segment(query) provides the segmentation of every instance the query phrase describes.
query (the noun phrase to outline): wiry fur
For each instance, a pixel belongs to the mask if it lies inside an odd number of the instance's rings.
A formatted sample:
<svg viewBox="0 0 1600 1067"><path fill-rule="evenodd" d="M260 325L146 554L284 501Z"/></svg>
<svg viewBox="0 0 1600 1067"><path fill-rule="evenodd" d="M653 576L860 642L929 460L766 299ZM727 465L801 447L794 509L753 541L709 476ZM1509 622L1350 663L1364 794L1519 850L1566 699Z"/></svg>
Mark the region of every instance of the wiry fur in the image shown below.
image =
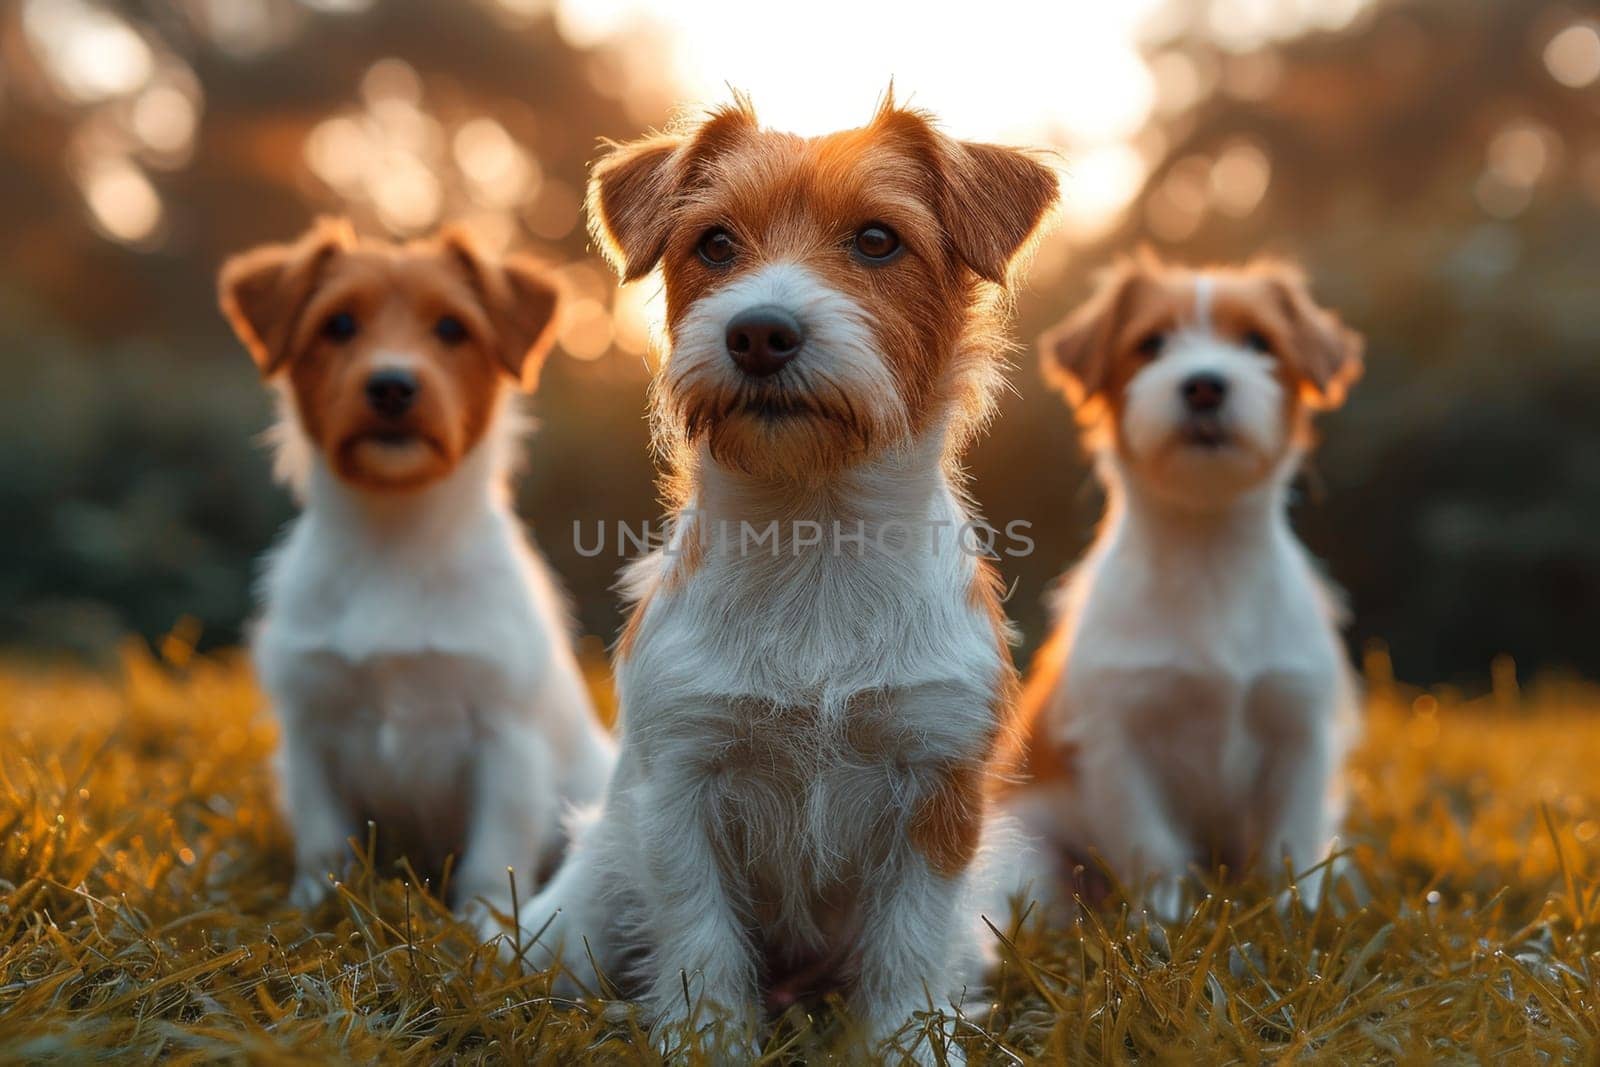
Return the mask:
<svg viewBox="0 0 1600 1067"><path fill-rule="evenodd" d="M1017 856L1010 889L1048 902L1065 900L1073 866L1105 864L1112 876L1135 890L1150 883L1158 912L1175 915L1182 876L1194 865L1222 864L1279 879L1288 863L1307 898L1315 900L1342 808L1337 771L1354 732L1357 687L1337 633L1344 613L1289 526L1288 489L1310 443L1309 408L1335 403L1359 373L1359 340L1306 298L1298 276L1273 267L1195 273L1146 262L1121 266L1089 305L1041 341L1048 376L1065 386L1079 410L1109 500L1096 542L1055 594L1056 632L1039 655L1024 703L1030 721L1029 782L1005 801L1029 832L1029 847ZM1228 388L1215 425L1196 425L1181 400L1182 384L1197 372L1219 375Z"/></svg>
<svg viewBox="0 0 1600 1067"><path fill-rule="evenodd" d="M948 141L919 116L889 107L867 128L810 140L759 130L747 108L722 111L697 128L620 148L596 167L589 203L598 234L626 278L664 264L670 349L657 382L658 436L673 467L676 547L639 560L625 580L636 603L616 663L624 723L622 754L603 808L553 882L522 912L525 931L547 930L534 955L587 977L590 959L631 978L659 1025L720 1012L748 1039L758 1031L761 1005L840 988L873 1042L897 1032L918 1008L946 1006L968 986L980 925L973 897L993 754L1009 716L1014 676L986 564L957 548L956 530L969 516L953 457L985 413L996 354L980 340L993 330L994 287L1056 196L1050 173L1017 153ZM729 316L757 303L780 303L801 322L807 339L793 363L771 378L747 379L729 361L722 335ZM847 250L853 232L872 220L894 225L908 248L892 265L861 265ZM1005 160L952 223L947 168L993 152ZM736 233L741 259L713 271L695 259L695 243L708 225ZM821 546L800 536L807 523L827 533ZM862 538L835 552L834 530ZM776 540L748 544L773 521ZM1021 168L1032 184L1003 180ZM974 220L993 221L973 239Z"/></svg>

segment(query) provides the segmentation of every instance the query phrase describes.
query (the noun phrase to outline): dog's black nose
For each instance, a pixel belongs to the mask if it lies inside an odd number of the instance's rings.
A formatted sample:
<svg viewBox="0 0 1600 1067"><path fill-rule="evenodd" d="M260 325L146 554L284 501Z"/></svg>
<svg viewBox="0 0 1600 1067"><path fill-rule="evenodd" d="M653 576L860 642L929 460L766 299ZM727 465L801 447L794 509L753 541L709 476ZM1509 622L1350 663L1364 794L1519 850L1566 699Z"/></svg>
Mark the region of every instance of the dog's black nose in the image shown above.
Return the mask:
<svg viewBox="0 0 1600 1067"><path fill-rule="evenodd" d="M1228 382L1220 376L1212 373L1197 373L1185 379L1180 387L1184 403L1191 412L1200 413L1214 412L1222 406L1228 390Z"/></svg>
<svg viewBox="0 0 1600 1067"><path fill-rule="evenodd" d="M369 405L378 414L387 418L399 418L412 406L418 389L417 379L408 371L397 369L383 369L375 372L366 380L365 391Z"/></svg>
<svg viewBox="0 0 1600 1067"><path fill-rule="evenodd" d="M726 347L734 362L747 374L757 377L767 377L777 372L798 353L804 339L802 328L794 316L781 307L764 305L742 311L729 321L726 331Z"/></svg>

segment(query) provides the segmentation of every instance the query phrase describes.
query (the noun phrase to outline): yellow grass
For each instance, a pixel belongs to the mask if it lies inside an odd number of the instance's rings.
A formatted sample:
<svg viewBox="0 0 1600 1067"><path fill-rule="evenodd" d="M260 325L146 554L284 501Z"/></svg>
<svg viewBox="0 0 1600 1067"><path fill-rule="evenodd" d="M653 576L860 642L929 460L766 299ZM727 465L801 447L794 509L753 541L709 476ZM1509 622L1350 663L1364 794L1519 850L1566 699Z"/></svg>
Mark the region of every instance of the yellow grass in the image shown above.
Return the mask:
<svg viewBox="0 0 1600 1067"><path fill-rule="evenodd" d="M651 1046L626 1008L550 999L546 976L509 973L419 889L387 871L355 870L336 899L311 916L288 909L289 841L272 805L268 759L275 731L238 657L196 658L180 634L154 655L130 645L118 676L17 667L0 673L0 1060L329 1061L656 1062ZM972 1061L1315 1062L1595 1062L1600 1046L1600 691L1573 683L1522 694L1500 664L1494 696L1474 701L1404 690L1388 680L1382 655L1367 663L1373 690L1365 741L1354 762L1350 878L1322 910L1279 912L1254 886L1215 891L1183 925L1156 929L1116 909L1003 946L992 1015L963 1023L960 1040ZM768 1043L770 1062L820 1053L830 1035L828 1019L791 1012Z"/></svg>

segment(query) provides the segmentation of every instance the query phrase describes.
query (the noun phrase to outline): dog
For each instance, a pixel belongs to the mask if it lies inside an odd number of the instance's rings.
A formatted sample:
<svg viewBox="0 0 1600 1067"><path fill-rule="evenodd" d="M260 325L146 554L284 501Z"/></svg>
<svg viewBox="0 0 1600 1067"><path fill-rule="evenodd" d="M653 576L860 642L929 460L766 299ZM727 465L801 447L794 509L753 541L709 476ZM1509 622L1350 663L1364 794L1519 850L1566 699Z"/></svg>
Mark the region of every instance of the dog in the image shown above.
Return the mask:
<svg viewBox="0 0 1600 1067"><path fill-rule="evenodd" d="M820 991L841 991L862 1034L876 1044L902 1030L916 1011L960 996L977 943L978 913L967 908L984 834L987 783L1017 688L996 573L977 552L954 545L970 513L955 460L986 419L998 376L1003 286L1058 198L1055 172L1019 150L950 139L923 114L885 102L868 126L810 139L764 129L745 100L676 131L613 147L592 169L588 204L593 235L626 281L662 269L668 349L654 384L655 434L670 467L671 539L626 573L632 609L614 655L623 723L619 765L603 804L552 881L522 912L531 961L620 975L641 998L663 1049L681 1037L697 1047L711 1028L753 1048L765 1006L776 1009ZM912 1038L925 1061L940 1038Z"/></svg>
<svg viewBox="0 0 1600 1067"><path fill-rule="evenodd" d="M349 856L348 838L366 839L368 822L421 869L438 873L453 856L452 895L459 913L514 909L510 870L526 899L564 851L566 809L599 798L614 760L614 745L597 718L571 647L563 595L519 528L507 486L521 422L509 394L518 383L532 388L551 335L559 292L550 277L528 259L487 257L459 230L402 246L356 238L348 224L324 219L294 243L259 247L226 261L219 282L222 311L279 397L276 470L304 506L264 568L262 613L253 636L253 661L279 721L282 799L295 837L292 903L310 908L324 897Z"/></svg>
<svg viewBox="0 0 1600 1067"><path fill-rule="evenodd" d="M1217 863L1278 878L1290 867L1303 899L1316 901L1342 807L1337 771L1354 732L1359 690L1339 637L1344 608L1290 528L1289 487L1312 445L1312 416L1339 406L1363 370L1362 339L1313 301L1298 270L1266 262L1235 269L1188 270L1143 255L1116 266L1091 300L1039 341L1045 375L1070 400L1109 501L1092 547L1054 594L1055 629L1036 657L1022 701L1028 784L1011 792L1003 805L1021 821L1033 846L1019 857L1014 889L1062 905L1072 885L1092 898L1113 880L1146 889L1158 917L1179 915L1183 877L1194 864Z"/></svg>

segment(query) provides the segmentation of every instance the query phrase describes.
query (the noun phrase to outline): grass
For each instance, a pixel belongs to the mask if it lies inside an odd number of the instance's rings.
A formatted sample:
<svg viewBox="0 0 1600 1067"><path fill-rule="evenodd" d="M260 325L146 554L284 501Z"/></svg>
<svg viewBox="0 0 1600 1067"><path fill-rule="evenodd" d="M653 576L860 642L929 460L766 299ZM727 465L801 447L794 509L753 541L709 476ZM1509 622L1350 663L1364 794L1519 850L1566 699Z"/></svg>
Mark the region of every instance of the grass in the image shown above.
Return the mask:
<svg viewBox="0 0 1600 1067"><path fill-rule="evenodd" d="M362 868L313 916L288 909L289 841L271 803L272 724L237 657L197 658L177 634L156 655L132 645L117 676L17 667L0 672L0 1061L439 1061L657 1063L649 1041L625 1007L551 999L546 976L510 973L407 879ZM1493 696L1471 701L1394 685L1380 653L1368 658L1371 699L1365 742L1353 762L1349 853L1355 875L1323 909L1281 911L1248 885L1204 896L1187 922L1163 930L1111 908L1072 927L1009 937L995 981L993 1014L963 1024L960 1039L972 1062L1600 1062L1600 690L1568 682L1521 694L1502 663ZM792 1011L769 1044L771 1062L822 1049L826 1022Z"/></svg>

